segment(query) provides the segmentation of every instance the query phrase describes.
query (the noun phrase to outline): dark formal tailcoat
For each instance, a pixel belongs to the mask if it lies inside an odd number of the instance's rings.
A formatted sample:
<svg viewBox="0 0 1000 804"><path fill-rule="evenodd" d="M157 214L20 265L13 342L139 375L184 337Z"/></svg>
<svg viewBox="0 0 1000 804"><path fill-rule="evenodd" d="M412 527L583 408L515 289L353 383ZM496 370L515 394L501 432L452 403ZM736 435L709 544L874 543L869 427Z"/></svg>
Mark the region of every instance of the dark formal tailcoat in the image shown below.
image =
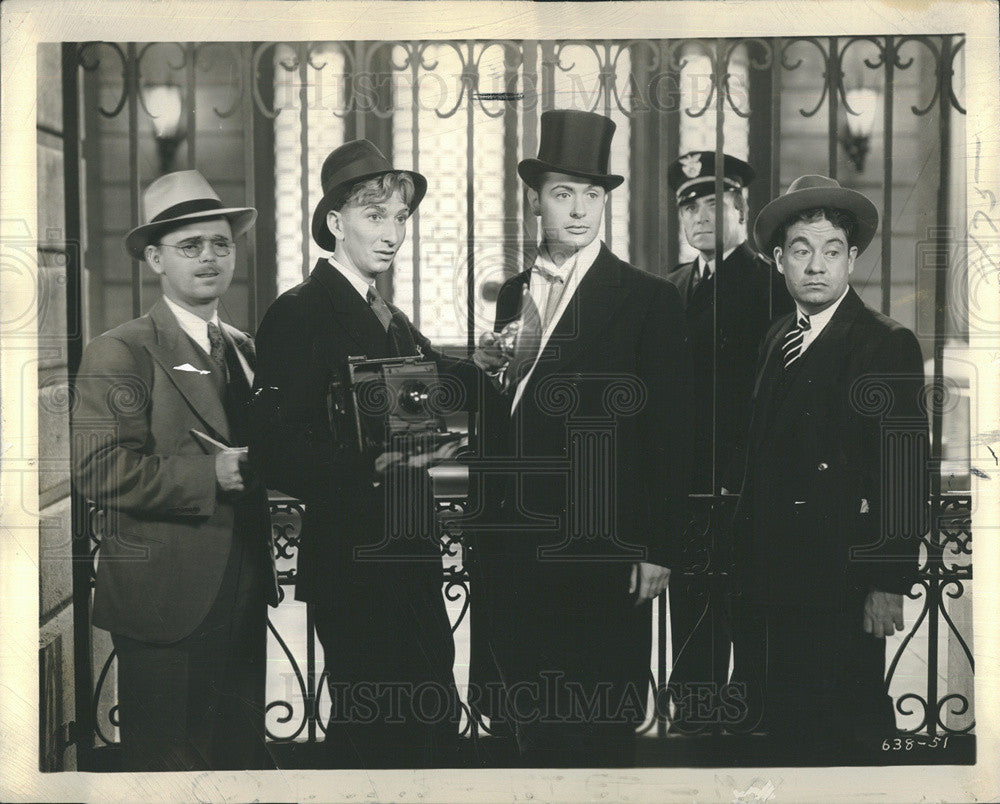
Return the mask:
<svg viewBox="0 0 1000 804"><path fill-rule="evenodd" d="M822 678L826 709L813 700L799 708L815 725L828 718L859 723L892 718L881 683L884 666L884 641L862 634L861 605L870 589L905 594L915 580L919 540L927 526L927 415L922 399L923 363L917 339L907 328L865 306L854 291L850 289L828 324L790 370L782 369L781 341L794 322L794 314L775 321L763 343L754 392L746 474L735 520L737 547L736 579L743 612L757 612L763 622L767 612L809 611L814 620L807 640L788 640L781 622L770 622L771 633L737 632L735 678L748 678L747 657L760 659L762 639L786 652L785 668L807 656L822 657L813 662L805 661L784 700L810 688L810 680ZM767 673L777 678L779 658L768 657Z"/></svg>
<svg viewBox="0 0 1000 804"><path fill-rule="evenodd" d="M772 320L791 311L792 304L782 277L743 242L717 267L712 278L701 283L692 294L690 290L698 260L680 265L666 276L677 287L684 305L692 367L692 423L694 430L693 492L712 492L712 436L713 392L717 423L715 459L717 468L715 491L722 487L735 494L742 476L747 427L759 345Z"/></svg>
<svg viewBox="0 0 1000 804"><path fill-rule="evenodd" d="M190 634L202 622L217 596L234 539L245 539L273 571L269 512L265 490L259 485L240 495L217 494L214 453L209 455L190 432L193 428L228 444L230 433L217 373L208 356L186 335L162 299L146 314L94 338L86 347L75 382L74 431L74 476L78 491L105 510L93 608L93 624L111 632L149 643L172 643ZM253 342L245 334L223 322L222 329L253 368ZM277 590L271 583L270 602L277 603ZM181 370L184 364L204 372Z"/></svg>
<svg viewBox="0 0 1000 804"><path fill-rule="evenodd" d="M511 415L511 393L484 416L485 444L498 461L485 505L494 526L477 538L479 573L473 582L475 627L472 683L486 683L493 662L508 690L519 682L538 684L546 672L585 686L613 682L618 696L629 683L644 707L650 659L650 603L637 607L627 593L630 563L640 560L672 567L684 522L688 450L685 406L689 395L682 306L675 286L621 261L604 245L572 296ZM529 270L504 282L498 296L495 327L498 332L519 316ZM488 651L477 637L486 635Z"/></svg>

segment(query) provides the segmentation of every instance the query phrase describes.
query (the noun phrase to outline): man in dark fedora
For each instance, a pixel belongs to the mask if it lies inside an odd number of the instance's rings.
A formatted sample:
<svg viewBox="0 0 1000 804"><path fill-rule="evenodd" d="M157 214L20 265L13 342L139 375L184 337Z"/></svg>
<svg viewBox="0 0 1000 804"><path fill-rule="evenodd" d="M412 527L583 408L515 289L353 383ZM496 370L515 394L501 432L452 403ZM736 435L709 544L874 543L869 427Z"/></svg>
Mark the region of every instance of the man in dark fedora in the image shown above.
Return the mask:
<svg viewBox="0 0 1000 804"><path fill-rule="evenodd" d="M755 692L754 717L746 726L766 731L779 741L783 754L825 763L851 757L864 747L875 750L894 730L893 710L884 685L886 637L903 628L903 598L915 580L919 542L927 527L927 428L921 348L911 331L866 306L848 283L856 261L875 236L879 213L868 198L826 177L807 175L796 179L785 194L766 205L753 226L756 242L776 261L797 309L772 325L762 346L753 400L746 473L736 517L739 607L734 678Z"/></svg>
<svg viewBox="0 0 1000 804"><path fill-rule="evenodd" d="M694 438L691 491L700 494L736 493L742 476L746 435L757 350L771 320L792 310L792 303L779 274L748 245L746 189L755 176L749 163L728 154L724 155L721 207L716 200L716 151L687 152L668 166L668 183L675 194L681 226L687 243L699 253L694 259L675 268L666 276L679 290L685 310L693 382L690 424ZM731 635L721 587L711 583L709 573L722 570L729 540L727 530L710 513L708 504L693 504L685 541L684 570L674 574L669 589L673 664L669 682L674 708L671 724L672 733L698 733L717 721L724 710L719 697L729 675ZM723 252L721 261L715 258L720 233Z"/></svg>
<svg viewBox="0 0 1000 804"><path fill-rule="evenodd" d="M498 295L495 330L510 346L510 362L501 378L503 400L485 424L496 469L487 480L490 526L484 525L477 541L476 628L486 638L474 648L473 685L498 679L505 695L489 709L514 733L523 763L541 766L631 765L634 761L634 731L645 715L651 652L651 603L666 587L684 521L686 485L685 405L689 394L681 301L675 287L620 260L599 238L607 195L624 180L608 170L614 123L604 116L580 111L556 110L543 113L538 157L522 160L517 171L527 186L528 209L540 219L541 241L532 265L503 284Z"/></svg>
<svg viewBox="0 0 1000 804"><path fill-rule="evenodd" d="M145 222L128 233L124 242L129 255L145 262L160 278L163 295L146 314L94 338L85 348L75 384L73 469L77 491L104 511L106 524L100 548L93 606L93 625L110 631L117 655L119 717L125 770L179 771L268 767L265 743L266 603L278 603L265 488L247 469L247 407L254 370L254 345L247 335L219 320L217 308L234 275L236 238L254 224L255 209L226 207L200 173L192 170L167 174L153 182L143 194Z"/></svg>
<svg viewBox="0 0 1000 804"><path fill-rule="evenodd" d="M406 461L401 454L363 454L350 439L330 428L328 396L332 381L347 382L349 356L377 359L420 354L460 373L462 368L445 360L397 308L385 301L374 283L390 269L405 236L408 219L424 197L428 182L420 173L395 169L371 141L355 140L338 147L325 159L321 172L323 195L313 212L312 238L331 255L318 261L307 280L281 295L268 309L258 331L257 394L251 456L270 486L301 499L305 503L297 568L296 599L306 601L325 655L325 668L333 705L325 739L328 765L338 767L408 767L456 764L458 702L453 673L454 645L442 594L442 558L436 539L416 538L408 544L407 560L366 556L366 550L385 541L387 500L410 496L414 506L426 506L429 518L433 501L418 491L427 486L414 476L432 461L447 457L445 449Z"/></svg>

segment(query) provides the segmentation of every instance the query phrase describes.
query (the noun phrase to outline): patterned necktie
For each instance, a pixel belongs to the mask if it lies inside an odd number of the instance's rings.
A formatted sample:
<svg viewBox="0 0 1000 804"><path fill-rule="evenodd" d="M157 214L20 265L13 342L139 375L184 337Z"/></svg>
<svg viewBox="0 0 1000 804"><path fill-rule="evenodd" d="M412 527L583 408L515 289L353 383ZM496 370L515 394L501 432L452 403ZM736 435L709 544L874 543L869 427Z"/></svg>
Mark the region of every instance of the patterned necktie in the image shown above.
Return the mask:
<svg viewBox="0 0 1000 804"><path fill-rule="evenodd" d="M367 292L367 300L372 310L385 330L388 331L393 318L393 314L386 303L376 289L374 285L370 285Z"/></svg>
<svg viewBox="0 0 1000 804"><path fill-rule="evenodd" d="M394 313L372 284L367 293L367 299L372 310L388 334L392 345L394 356L409 356L416 355L418 351L406 319L402 313Z"/></svg>
<svg viewBox="0 0 1000 804"><path fill-rule="evenodd" d="M223 403L230 431L230 443L244 446L247 442L247 407L250 396L250 388L242 366L237 355L235 346L224 336L219 326L213 322L208 322L211 361L217 366L224 381L222 389Z"/></svg>
<svg viewBox="0 0 1000 804"><path fill-rule="evenodd" d="M533 270L540 277L546 281L548 290L547 295L544 315L540 320L542 333L546 330L551 322L559 306L566 284L565 278L553 272L542 266L536 264Z"/></svg>
<svg viewBox="0 0 1000 804"><path fill-rule="evenodd" d="M520 325L514 342L512 358L506 372L505 381L507 389L513 392L532 366L539 351L543 329L539 312L526 284L522 291L522 300L519 321Z"/></svg>
<svg viewBox="0 0 1000 804"><path fill-rule="evenodd" d="M784 369L789 369L801 355L803 350L804 333L810 329L810 320L808 315L800 313L795 326L790 329L783 340L782 348Z"/></svg>
<svg viewBox="0 0 1000 804"><path fill-rule="evenodd" d="M225 381L228 382L228 377L225 342L220 327L215 323L210 321L207 326L210 345L210 357L214 364L219 368Z"/></svg>

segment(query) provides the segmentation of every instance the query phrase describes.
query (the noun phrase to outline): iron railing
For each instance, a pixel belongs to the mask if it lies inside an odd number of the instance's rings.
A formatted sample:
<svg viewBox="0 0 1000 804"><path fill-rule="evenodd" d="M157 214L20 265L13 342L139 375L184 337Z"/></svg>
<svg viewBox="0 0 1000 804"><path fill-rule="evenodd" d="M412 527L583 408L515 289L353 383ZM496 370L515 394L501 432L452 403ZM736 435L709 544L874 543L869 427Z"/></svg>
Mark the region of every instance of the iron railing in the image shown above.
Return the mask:
<svg viewBox="0 0 1000 804"><path fill-rule="evenodd" d="M975 661L965 636L949 616L947 601L959 598L972 578L971 496L964 493L945 493L934 529L924 538L919 578L909 596L923 604L892 656L887 657L886 690L893 686L897 667L909 651L919 651L927 657L927 676L895 697L896 710L902 715L911 715L918 709L924 714L917 725L900 729L900 735L951 736L972 733L973 720L955 727L944 720L944 712L958 717L971 709L971 702L965 694L940 691L938 678L939 630L947 630L957 641L967 659L970 682ZM325 673L317 657L315 633L307 613L303 621L305 656L289 648L289 634L281 634L270 618L267 626L282 655L269 654L268 667L288 666L284 674L294 678L298 696L267 700L268 738L276 743L315 742L323 739L325 728L324 703ZM469 546L455 524L461 520L464 497L438 498L439 534L443 562L442 582L445 599L463 602L452 624L453 633L466 625L470 604ZM278 563L281 604L293 595L303 503L287 497L274 497L271 503L275 555ZM115 659L114 651L99 659L100 668L85 720L95 724L94 732L80 748L109 748L117 743L108 728L117 726L117 707L105 694ZM667 694L665 593L657 601L660 613L658 632L654 636L651 676L654 694L660 702ZM461 736L475 739L490 734L489 725L468 701L462 701ZM90 587L93 583L104 517L102 513L90 507ZM662 737L667 733L666 707L659 704L651 708L646 720L638 729L641 734ZM715 575L721 596L729 567L709 561L696 571ZM721 607L705 611L708 617L723 617ZM697 495L695 504L706 501L711 495ZM705 530L711 531L710 518L704 518ZM76 740L87 737L77 729Z"/></svg>

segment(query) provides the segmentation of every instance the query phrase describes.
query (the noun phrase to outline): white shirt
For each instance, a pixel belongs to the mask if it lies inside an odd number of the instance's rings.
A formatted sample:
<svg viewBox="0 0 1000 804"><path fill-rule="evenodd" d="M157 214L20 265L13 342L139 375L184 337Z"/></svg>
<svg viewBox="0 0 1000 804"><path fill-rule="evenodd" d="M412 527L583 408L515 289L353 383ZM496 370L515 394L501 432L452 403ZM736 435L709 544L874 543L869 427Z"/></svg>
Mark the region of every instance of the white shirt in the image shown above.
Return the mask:
<svg viewBox="0 0 1000 804"><path fill-rule="evenodd" d="M177 319L180 326L209 357L211 353L211 346L207 327L210 322L222 329L217 310L213 312L212 317L208 321L182 307L167 297L163 296L164 301ZM237 356L251 386L253 381L253 373L248 363L240 351L235 349Z"/></svg>
<svg viewBox="0 0 1000 804"><path fill-rule="evenodd" d="M338 270L351 284L368 304L368 299L367 295L370 287L374 284L374 280L369 281L362 277L356 272L344 266L330 256L328 260L332 266Z"/></svg>
<svg viewBox="0 0 1000 804"><path fill-rule="evenodd" d="M803 333L803 340L801 351L803 353L807 350L809 346L819 335L832 318L841 303L849 290L849 285L837 300L827 308L820 312L809 316L810 328ZM808 315L796 304L797 316Z"/></svg>
<svg viewBox="0 0 1000 804"><path fill-rule="evenodd" d="M534 264L541 265L547 271L564 278L564 288L558 305L542 333L539 349L532 366L522 379L515 391L511 407L511 413L515 410L538 361L556 325L566 309L578 286L597 258L602 244L600 237L595 239L558 267L553 264L546 249L540 249ZM536 280L534 271L529 277L529 291L541 316L545 314L551 283L543 278Z"/></svg>
<svg viewBox="0 0 1000 804"><path fill-rule="evenodd" d="M699 276L703 279L712 276L715 271L715 258L709 261L705 261L704 256L699 253L696 262L699 272ZM725 251L723 257L724 262L740 244Z"/></svg>

